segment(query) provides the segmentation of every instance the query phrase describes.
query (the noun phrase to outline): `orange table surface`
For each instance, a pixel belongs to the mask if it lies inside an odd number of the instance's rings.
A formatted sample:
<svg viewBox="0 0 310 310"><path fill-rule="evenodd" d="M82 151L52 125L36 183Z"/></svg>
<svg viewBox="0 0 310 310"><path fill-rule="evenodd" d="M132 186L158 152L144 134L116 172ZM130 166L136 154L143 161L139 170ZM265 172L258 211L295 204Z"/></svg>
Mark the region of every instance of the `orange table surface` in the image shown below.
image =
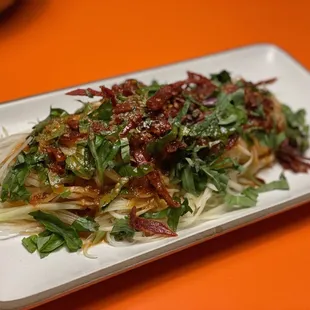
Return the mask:
<svg viewBox="0 0 310 310"><path fill-rule="evenodd" d="M310 3L306 1L257 0L213 1L200 0L180 1L161 0L153 1L134 0L130 1L70 0L27 0L21 2L17 10L0 21L0 79L1 83L0 102L6 101L127 72L172 62L257 42L271 42L283 48L310 69ZM310 309L309 287L310 269L310 211L309 204L186 250L41 306L37 310L62 309L152 310L165 309L234 309L238 310L259 309Z"/></svg>

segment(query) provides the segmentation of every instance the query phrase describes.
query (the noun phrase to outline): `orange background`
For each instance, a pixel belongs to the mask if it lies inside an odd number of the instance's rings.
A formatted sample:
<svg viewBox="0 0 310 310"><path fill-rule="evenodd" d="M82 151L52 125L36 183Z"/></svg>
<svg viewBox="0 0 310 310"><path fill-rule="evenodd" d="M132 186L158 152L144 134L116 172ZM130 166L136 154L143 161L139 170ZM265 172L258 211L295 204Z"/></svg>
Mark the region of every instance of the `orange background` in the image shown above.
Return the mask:
<svg viewBox="0 0 310 310"><path fill-rule="evenodd" d="M1 19L0 28L0 102L123 73L257 42L271 42L285 49L310 69L310 22L309 17L310 5L308 1L256 0L213 1L201 0L179 1L159 0L154 1L136 0L127 1L73 0L29 0L22 3L11 15ZM163 259L42 306L37 310L68 309L147 310L170 309L234 309L238 310L259 309L310 309L309 287L310 269L310 210L308 205L242 229Z"/></svg>

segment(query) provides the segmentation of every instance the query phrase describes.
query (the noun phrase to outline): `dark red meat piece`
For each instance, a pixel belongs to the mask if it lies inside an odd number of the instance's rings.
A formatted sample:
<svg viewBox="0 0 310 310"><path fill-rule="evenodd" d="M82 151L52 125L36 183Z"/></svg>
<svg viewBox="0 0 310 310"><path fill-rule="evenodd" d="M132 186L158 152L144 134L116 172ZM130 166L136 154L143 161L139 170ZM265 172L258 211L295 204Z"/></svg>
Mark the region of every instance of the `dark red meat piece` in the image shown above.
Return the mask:
<svg viewBox="0 0 310 310"><path fill-rule="evenodd" d="M128 112L132 111L133 108L130 103L126 102L123 103L119 104L118 104L115 106L113 111L115 114L119 114Z"/></svg>
<svg viewBox="0 0 310 310"><path fill-rule="evenodd" d="M151 133L158 137L164 135L167 131L171 130L171 124L166 119L162 118L161 119L155 120L152 123L150 129L149 129Z"/></svg>
<svg viewBox="0 0 310 310"><path fill-rule="evenodd" d="M97 91L90 88L86 88L88 89L77 89L66 93L66 95L79 96L102 96L102 92L101 91Z"/></svg>
<svg viewBox="0 0 310 310"><path fill-rule="evenodd" d="M60 144L65 146L70 147L75 145L77 141L83 139L87 137L87 134L83 134L76 131L71 131L66 133L59 138L59 142Z"/></svg>
<svg viewBox="0 0 310 310"><path fill-rule="evenodd" d="M170 237L176 236L178 235L174 232L164 224L158 221L153 220L149 219L141 218L136 215L136 207L133 207L130 214L130 224L135 230L145 232L143 233L154 235L162 235Z"/></svg>
<svg viewBox="0 0 310 310"><path fill-rule="evenodd" d="M66 158L62 151L61 150L57 148L52 146L48 146L47 148L46 146L46 151L50 158L54 161L58 162L62 162L66 160Z"/></svg>
<svg viewBox="0 0 310 310"><path fill-rule="evenodd" d="M153 111L157 111L162 109L167 100L169 100L173 95L173 87L169 85L166 85L158 90L155 95L148 99L146 104L149 109Z"/></svg>
<svg viewBox="0 0 310 310"><path fill-rule="evenodd" d="M117 102L114 92L110 89L104 86L100 86L101 92L102 92L102 96L111 100L113 106L115 107L117 104Z"/></svg>
<svg viewBox="0 0 310 310"><path fill-rule="evenodd" d="M163 198L167 203L169 206L174 207L180 207L180 204L176 201L172 199L161 179L159 172L156 170L154 170L147 174L147 176L150 182L156 190L159 196Z"/></svg>
<svg viewBox="0 0 310 310"><path fill-rule="evenodd" d="M307 172L310 168L310 158L307 158L301 155L298 150L290 145L288 140L285 140L281 145L276 153L276 156L280 164L286 169L291 170L296 173Z"/></svg>

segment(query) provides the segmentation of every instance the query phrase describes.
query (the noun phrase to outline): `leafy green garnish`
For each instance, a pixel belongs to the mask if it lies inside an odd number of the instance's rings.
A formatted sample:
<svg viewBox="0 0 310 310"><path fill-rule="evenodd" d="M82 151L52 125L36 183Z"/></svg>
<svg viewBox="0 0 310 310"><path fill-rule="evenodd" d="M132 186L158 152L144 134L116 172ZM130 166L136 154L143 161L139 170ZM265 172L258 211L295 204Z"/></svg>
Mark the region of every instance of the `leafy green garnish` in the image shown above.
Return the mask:
<svg viewBox="0 0 310 310"><path fill-rule="evenodd" d="M272 150L277 150L282 143L286 138L286 134L283 132L277 133L274 129L267 133L263 130L256 130L252 132L252 135L256 138L257 138L260 144L269 148L274 149Z"/></svg>
<svg viewBox="0 0 310 310"><path fill-rule="evenodd" d="M60 236L57 234L53 233L48 236L38 236L37 241L37 250L41 253L49 253L53 252L57 249L61 247L64 243L64 239Z"/></svg>
<svg viewBox="0 0 310 310"><path fill-rule="evenodd" d="M117 241L126 240L131 240L135 233L135 230L130 226L128 217L124 219L118 219L113 226L111 233Z"/></svg>
<svg viewBox="0 0 310 310"><path fill-rule="evenodd" d="M124 177L119 180L119 181L111 191L103 195L100 200L100 207L103 208L105 207L113 201L119 194L124 185L129 181L129 178L125 177Z"/></svg>
<svg viewBox="0 0 310 310"><path fill-rule="evenodd" d="M241 195L238 195L226 194L225 198L225 202L229 205L231 206L248 207L252 207L256 206L258 194L256 190L252 188L247 188L247 189L243 191Z"/></svg>
<svg viewBox="0 0 310 310"><path fill-rule="evenodd" d="M239 195L226 194L225 198L225 202L229 205L233 206L246 207L252 207L256 206L259 193L262 193L275 190L288 190L289 188L288 182L283 174L281 174L279 180L268 183L269 184L264 184L256 188L249 187L242 191L243 192Z"/></svg>
<svg viewBox="0 0 310 310"><path fill-rule="evenodd" d="M54 233L51 233L47 231L45 231L37 235L33 235L22 239L22 243L25 248L26 248L28 252L33 253L37 250L41 258L47 257L50 253L54 252L59 249L64 245L64 240L61 236Z"/></svg>
<svg viewBox="0 0 310 310"><path fill-rule="evenodd" d="M78 232L95 232L98 230L99 226L99 225L93 218L89 217L84 218L82 217L77 218L72 224L72 227Z"/></svg>
<svg viewBox="0 0 310 310"><path fill-rule="evenodd" d="M53 119L49 121L41 131L36 138L37 141L49 141L58 138L63 135L66 131L66 125L64 124L62 119Z"/></svg>
<svg viewBox="0 0 310 310"><path fill-rule="evenodd" d="M10 169L3 182L1 194L1 201L3 202L8 200L15 201L23 200L24 201L28 201L30 197L30 192L26 189L25 185L25 181L30 171L28 164L19 164Z"/></svg>
<svg viewBox="0 0 310 310"><path fill-rule="evenodd" d="M153 170L153 167L148 164L141 165L137 167L134 167L129 164L125 165L123 165L117 168L116 166L116 168L118 173L123 177L141 177L147 174Z"/></svg>
<svg viewBox="0 0 310 310"><path fill-rule="evenodd" d="M146 86L140 87L140 91L147 99L153 96L160 88L164 86L164 84L159 84L158 82L154 80L150 85Z"/></svg>
<svg viewBox="0 0 310 310"><path fill-rule="evenodd" d="M193 212L189 205L188 200L189 199L185 198L182 204L177 208L170 207L166 209L156 212L147 212L142 215L144 218L151 219L163 219L167 218L167 223L170 228L174 231L176 231L179 223L180 217L184 216L188 212L192 213Z"/></svg>
<svg viewBox="0 0 310 310"><path fill-rule="evenodd" d="M276 190L289 190L289 185L286 178L285 178L284 174L281 174L279 180L273 181L269 183L261 185L257 190L260 193Z"/></svg>
<svg viewBox="0 0 310 310"><path fill-rule="evenodd" d="M178 128L175 124L170 131L169 133L168 133L164 136L152 142L147 145L147 152L150 154L160 154L164 149L166 145L170 142L175 141L178 136Z"/></svg>
<svg viewBox="0 0 310 310"><path fill-rule="evenodd" d="M25 237L23 238L22 241L23 246L27 249L28 252L33 253L37 250L36 242L37 238L37 235L31 235L33 236Z"/></svg>
<svg viewBox="0 0 310 310"><path fill-rule="evenodd" d="M66 168L71 171L80 178L88 180L92 178L94 174L95 169L93 160L89 151L88 148L84 147L85 146L77 145L75 154L68 156L66 160Z"/></svg>
<svg viewBox="0 0 310 310"><path fill-rule="evenodd" d="M195 195L196 193L196 189L195 185L194 174L191 167L190 166L186 166L183 170L181 176L182 186L184 190Z"/></svg>
<svg viewBox="0 0 310 310"><path fill-rule="evenodd" d="M209 182L213 184L219 192L224 191L225 191L227 186L228 180L228 176L224 173L220 173L219 171L213 170L205 166L204 165L201 169L208 177Z"/></svg>
<svg viewBox="0 0 310 310"><path fill-rule="evenodd" d="M102 103L98 108L88 115L89 117L90 118L94 120L101 120L105 122L109 122L111 120L113 112L112 109L112 104L110 100L102 102Z"/></svg>
<svg viewBox="0 0 310 310"><path fill-rule="evenodd" d="M58 108L50 108L50 113L48 117L33 127L34 131L33 130L33 134L35 133L37 134L41 132L49 123L51 119L58 118L68 115L68 114L65 110Z"/></svg>
<svg viewBox="0 0 310 310"><path fill-rule="evenodd" d="M282 104L282 110L285 116L287 122L286 135L289 138L290 144L297 147L299 151L303 153L309 146L309 127L306 122L306 112L303 108L295 112L292 111L291 108L286 105Z"/></svg>
<svg viewBox="0 0 310 310"><path fill-rule="evenodd" d="M38 210L30 213L29 214L34 217L34 219L41 223L48 231L59 235L63 238L67 247L70 252L75 252L82 247L82 241L79 236L75 228L64 223L58 218L55 216Z"/></svg>
<svg viewBox="0 0 310 310"><path fill-rule="evenodd" d="M41 233L22 239L22 243L29 253L33 253L37 250L41 258L43 258L64 246L66 246L70 252L75 252L82 247L82 241L77 232L91 232L96 233L99 227L99 224L89 217L86 218L80 217L73 222L71 226L64 223L58 218L51 214L43 212L41 210L29 213L47 229Z"/></svg>
<svg viewBox="0 0 310 310"><path fill-rule="evenodd" d="M225 70L224 70L217 74L211 74L211 80L220 84L224 84L229 83L232 81L231 78L230 73Z"/></svg>
<svg viewBox="0 0 310 310"><path fill-rule="evenodd" d="M164 149L167 144L177 139L178 137L181 138L179 134L179 129L181 126L181 122L182 118L186 115L191 104L191 100L186 100L182 108L177 115L171 122L172 128L166 135L152 142L147 145L147 152L150 154L160 154Z"/></svg>
<svg viewBox="0 0 310 310"><path fill-rule="evenodd" d="M215 112L217 116L219 125L228 125L234 123L236 127L245 123L247 119L246 112L244 105L244 90L240 89L235 92L231 94L220 93L217 99L217 104Z"/></svg>
<svg viewBox="0 0 310 310"><path fill-rule="evenodd" d="M129 163L130 161L130 150L129 141L127 137L125 137L120 140L121 146L121 156L124 163Z"/></svg>
<svg viewBox="0 0 310 310"><path fill-rule="evenodd" d="M114 143L111 142L106 139L102 136L100 136L96 135L94 139L89 139L88 144L93 157L95 161L96 168L97 174L98 172L98 177L100 184L103 184L104 174L105 169L107 168L109 164L115 157L119 151L120 149L121 144L119 140Z"/></svg>
<svg viewBox="0 0 310 310"><path fill-rule="evenodd" d="M94 238L93 236L92 244L95 245L102 241L104 238L106 234L106 233L107 232L103 231L98 230L98 231L94 233Z"/></svg>
<svg viewBox="0 0 310 310"><path fill-rule="evenodd" d="M213 140L219 140L226 141L229 136L234 133L237 132L240 127L240 125L244 124L247 120L246 112L243 105L244 99L244 91L240 89L235 92L231 94L219 93L216 107L212 113L206 115L204 121L194 124L190 129L188 136L194 137L209 138Z"/></svg>
<svg viewBox="0 0 310 310"><path fill-rule="evenodd" d="M173 119L172 124L173 124L178 127L180 127L182 119L188 112L188 110L191 104L191 102L190 100L186 100L183 106L175 118Z"/></svg>
<svg viewBox="0 0 310 310"><path fill-rule="evenodd" d="M189 212L191 213L193 212L189 205L188 200L186 197L180 207L176 208L169 208L168 211L167 215L168 219L167 223L169 226L173 231L176 231L179 223L180 217L184 216L185 214Z"/></svg>

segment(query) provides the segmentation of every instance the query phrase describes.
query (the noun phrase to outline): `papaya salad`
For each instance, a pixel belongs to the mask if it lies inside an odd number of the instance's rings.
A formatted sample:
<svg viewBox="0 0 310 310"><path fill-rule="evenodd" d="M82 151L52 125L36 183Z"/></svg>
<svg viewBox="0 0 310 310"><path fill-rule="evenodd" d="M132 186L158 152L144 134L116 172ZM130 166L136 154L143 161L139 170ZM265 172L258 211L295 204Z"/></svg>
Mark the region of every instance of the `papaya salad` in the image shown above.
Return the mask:
<svg viewBox="0 0 310 310"><path fill-rule="evenodd" d="M289 190L289 185L283 173L278 180L267 183L257 175L260 171L277 164L296 173L308 172L310 161L303 155L308 148L309 133L304 110L292 111L290 107L280 102L267 88L268 84L274 83L276 78L254 83L241 78L233 79L228 71L222 71L209 77L188 71L185 79L169 84L161 84L155 81L147 85L135 79L128 79L109 88L103 86L97 89L76 89L65 94L81 101L81 107L73 115L60 108L51 108L47 118L37 123L30 132L11 135L0 139L0 231L5 234L25 235L21 242L30 253L38 252L41 258L64 247L70 252L82 250L88 257L88 248L103 241L113 246L125 245L176 236L178 231L201 222L218 218L236 209L256 206L259 194L274 190Z"/></svg>

